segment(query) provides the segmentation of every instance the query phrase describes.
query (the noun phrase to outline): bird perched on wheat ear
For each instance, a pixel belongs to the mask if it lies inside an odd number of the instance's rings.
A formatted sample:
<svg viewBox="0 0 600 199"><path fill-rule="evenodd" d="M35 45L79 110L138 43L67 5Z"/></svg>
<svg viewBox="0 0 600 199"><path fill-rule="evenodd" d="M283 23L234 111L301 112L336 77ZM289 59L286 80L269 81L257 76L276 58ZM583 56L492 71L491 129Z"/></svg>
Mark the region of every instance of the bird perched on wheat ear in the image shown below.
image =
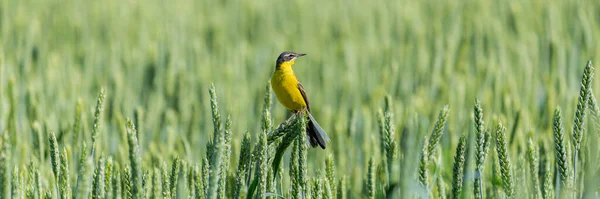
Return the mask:
<svg viewBox="0 0 600 199"><path fill-rule="evenodd" d="M298 80L292 69L295 61L298 57L305 56L305 54L290 52L282 52L276 60L276 67L271 79L271 85L276 95L279 102L286 108L296 114L308 114L309 119L306 131L308 136L308 141L313 148L319 146L323 149L327 148L325 143L329 141L329 138L324 130L319 125L312 115L311 112L308 98L302 85Z"/></svg>

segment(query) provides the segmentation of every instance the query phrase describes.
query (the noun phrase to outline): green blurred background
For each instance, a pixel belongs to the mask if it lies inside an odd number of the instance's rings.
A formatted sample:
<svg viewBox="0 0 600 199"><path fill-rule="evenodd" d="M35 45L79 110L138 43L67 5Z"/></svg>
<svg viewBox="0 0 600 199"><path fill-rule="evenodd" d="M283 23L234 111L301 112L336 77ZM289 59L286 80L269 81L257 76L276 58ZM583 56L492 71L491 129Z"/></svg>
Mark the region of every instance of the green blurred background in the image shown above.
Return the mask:
<svg viewBox="0 0 600 199"><path fill-rule="evenodd" d="M223 116L231 116L233 123L232 169L236 165L242 134L249 130L255 139L259 131L264 92L278 56L283 50L309 54L297 60L294 70L307 91L315 117L332 139L327 150L309 149L309 176L323 170L326 154L333 154L338 175L348 176L355 195L360 195L367 159L372 156L382 162L376 116L383 107L386 94L392 98L397 141L408 146L399 146L404 167L396 166L395 170L411 169L417 161L423 137L431 132L439 110L447 103L451 112L441 143L446 181L450 182L452 159L459 134L473 132L473 106L475 97L481 99L487 127L497 119L502 119L512 134L511 154L515 161L525 146L528 135L552 147L552 113L558 105L564 112L566 134L569 139L582 73L587 59L599 64L600 1L589 0L575 1L386 1L382 0L282 1L257 0L253 1L131 0L84 1L80 0L1 0L0 5L0 130L6 129L10 109L16 110L16 141L12 149L11 163L24 166L32 159L33 126L40 125L44 133L52 131L69 135L75 116L78 100L82 104L84 115L84 138L88 145L96 98L101 87L106 89L107 97L99 137L99 150L126 163L127 151L123 120L138 111L143 114L138 124L142 156L149 165L154 160L169 160L177 155L190 162L201 162L212 130L208 91L211 82L216 87ZM273 124L278 125L288 114L278 102L273 102ZM10 105L9 79L13 79L16 108ZM75 152L76 142L66 135L61 142L70 143L69 153ZM397 176L412 182L415 176ZM51 175L49 166L42 169Z"/></svg>

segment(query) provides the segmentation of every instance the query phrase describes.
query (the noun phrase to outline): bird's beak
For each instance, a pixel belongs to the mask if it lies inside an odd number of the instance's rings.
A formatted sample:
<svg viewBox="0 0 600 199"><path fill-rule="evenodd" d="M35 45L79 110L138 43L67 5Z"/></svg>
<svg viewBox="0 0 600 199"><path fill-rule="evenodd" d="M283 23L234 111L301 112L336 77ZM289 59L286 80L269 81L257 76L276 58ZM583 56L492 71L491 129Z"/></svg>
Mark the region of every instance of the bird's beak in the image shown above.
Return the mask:
<svg viewBox="0 0 600 199"><path fill-rule="evenodd" d="M301 53L299 53L295 56L298 57L304 56L307 54Z"/></svg>

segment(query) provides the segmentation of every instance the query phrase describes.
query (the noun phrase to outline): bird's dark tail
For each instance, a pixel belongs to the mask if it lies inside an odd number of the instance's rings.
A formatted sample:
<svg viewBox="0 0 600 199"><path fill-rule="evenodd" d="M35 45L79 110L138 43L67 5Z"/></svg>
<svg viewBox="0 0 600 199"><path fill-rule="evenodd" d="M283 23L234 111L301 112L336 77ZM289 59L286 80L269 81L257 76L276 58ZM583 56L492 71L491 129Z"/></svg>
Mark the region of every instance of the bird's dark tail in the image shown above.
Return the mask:
<svg viewBox="0 0 600 199"><path fill-rule="evenodd" d="M311 147L315 147L319 146L323 149L327 148L326 147L326 143L330 140L328 136L325 131L321 128L314 118L310 113L311 112L307 112L309 117L309 119L307 127L308 141L311 146Z"/></svg>

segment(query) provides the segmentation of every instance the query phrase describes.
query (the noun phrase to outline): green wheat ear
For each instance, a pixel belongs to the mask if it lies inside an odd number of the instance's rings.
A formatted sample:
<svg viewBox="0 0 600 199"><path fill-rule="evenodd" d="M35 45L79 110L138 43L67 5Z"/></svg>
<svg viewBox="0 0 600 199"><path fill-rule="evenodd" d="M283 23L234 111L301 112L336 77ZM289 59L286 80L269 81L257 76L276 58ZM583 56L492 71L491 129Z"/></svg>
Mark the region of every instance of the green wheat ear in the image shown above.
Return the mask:
<svg viewBox="0 0 600 199"><path fill-rule="evenodd" d="M531 138L529 138L528 141L527 159L529 163L529 167L531 176L531 183L533 184L532 189L533 187L533 197L535 198L539 198L540 196L540 191L538 175L539 173L538 156L537 158L538 153L536 148Z"/></svg>
<svg viewBox="0 0 600 199"><path fill-rule="evenodd" d="M54 132L51 132L49 136L50 151L50 155L52 167L52 170L54 174L54 178L56 185L56 190L60 190L59 189L60 185L59 186L60 170L60 154L58 145L56 137ZM57 191L57 194L61 193L59 192L61 191Z"/></svg>
<svg viewBox="0 0 600 199"><path fill-rule="evenodd" d="M152 188L150 196L150 199L155 199L160 198L161 194L161 184L160 180L161 174L160 169L155 167L152 172Z"/></svg>
<svg viewBox="0 0 600 199"><path fill-rule="evenodd" d="M303 115L299 121L299 125L296 126L295 131L298 132L298 136L296 140L297 144L298 151L297 155L298 163L298 182L302 188L302 193L306 195L308 191L307 176L308 176L307 163L307 156L308 144L306 143L307 137L306 128L305 128L307 120Z"/></svg>
<svg viewBox="0 0 600 199"><path fill-rule="evenodd" d="M346 177L344 176L342 176L338 183L337 190L336 198L341 199L345 199L347 198L346 185Z"/></svg>
<svg viewBox="0 0 600 199"><path fill-rule="evenodd" d="M248 188L247 194L246 198L263 198L267 190L267 181L269 180L269 176L268 172L270 171L268 167L269 157L269 144L267 132L263 130L259 135L257 143L252 155L253 157L255 168L254 167L255 172L254 179ZM297 136L293 133L286 135L278 148L273 161L273 167L272 171L275 172L279 171L279 164L282 157L283 153L287 147L294 140L289 138L290 136L295 137ZM277 173L274 173L272 179L276 179Z"/></svg>
<svg viewBox="0 0 600 199"><path fill-rule="evenodd" d="M80 98L77 102L75 115L76 115L74 123L72 128L73 136L72 146L79 146L79 137L82 132L82 109L82 102Z"/></svg>
<svg viewBox="0 0 600 199"><path fill-rule="evenodd" d="M560 176L556 191L559 192L561 188L559 186L566 186L568 182L568 178L569 176L567 172L568 170L568 158L564 138L561 113L560 108L557 107L554 113L553 122L554 141L555 149L555 155L557 170L558 170L557 174Z"/></svg>
<svg viewBox="0 0 600 199"><path fill-rule="evenodd" d="M17 166L16 165L13 169L12 173L11 186L11 198L21 198L22 192L21 180L19 170Z"/></svg>
<svg viewBox="0 0 600 199"><path fill-rule="evenodd" d="M202 178L200 173L200 169L198 165L195 165L193 169L194 186L195 198L197 199L205 198L203 185Z"/></svg>
<svg viewBox="0 0 600 199"><path fill-rule="evenodd" d="M104 88L102 88L98 96L95 110L94 115L94 121L91 136L92 141L91 152L91 156L95 158L96 142L98 133L100 125L101 115L103 111L104 104L105 98L105 92Z"/></svg>
<svg viewBox="0 0 600 199"><path fill-rule="evenodd" d="M170 192L170 196L171 198L175 198L177 194L177 188L179 180L178 179L181 168L181 161L179 157L175 157L177 158L174 158L172 165L170 177L170 186L169 188Z"/></svg>
<svg viewBox="0 0 600 199"><path fill-rule="evenodd" d="M205 197L208 196L210 175L211 170L210 169L210 165L209 161L207 157L204 157L202 163L202 179L199 181L202 182L203 192L204 192L203 194Z"/></svg>
<svg viewBox="0 0 600 199"><path fill-rule="evenodd" d="M171 198L171 191L170 187L171 181L170 183L170 178L168 170L167 165L164 161L161 166L161 170L162 188L162 194L163 198Z"/></svg>
<svg viewBox="0 0 600 199"><path fill-rule="evenodd" d="M388 185L390 180L391 182L391 176L393 176L393 164L396 156L396 152L397 144L395 140L395 127L393 123L393 113L392 113L388 111L385 113L384 120L384 149L385 147L384 153L386 158L387 172L387 181Z"/></svg>
<svg viewBox="0 0 600 199"><path fill-rule="evenodd" d="M123 191L121 177L121 168L118 163L115 163L114 167L113 168L113 173L111 179L112 183L112 197L117 198L123 195Z"/></svg>
<svg viewBox="0 0 600 199"><path fill-rule="evenodd" d="M546 151L546 146L542 143L541 142L539 149L540 148L539 157L540 155L540 165L539 163L540 172L539 176L541 179L541 186L542 192L541 190L542 198L545 199L549 199L554 198L553 195L554 192L553 187L553 175L552 164L549 163Z"/></svg>
<svg viewBox="0 0 600 199"><path fill-rule="evenodd" d="M142 188L141 157L139 150L139 145L137 136L137 132L136 128L131 119L127 118L127 127L126 125L129 150L129 157L130 163L132 188L131 192L134 197L137 198L141 197Z"/></svg>
<svg viewBox="0 0 600 199"><path fill-rule="evenodd" d="M514 197L517 198L525 198L529 196L531 190L529 189L528 188L529 184L527 182L527 171L528 169L526 161L526 154L516 157L518 158L516 161L516 165L522 165L524 166L517 167L513 167L513 191L515 195Z"/></svg>
<svg viewBox="0 0 600 199"><path fill-rule="evenodd" d="M427 137L425 137L424 140L423 145L420 156L417 177L419 182L422 187L422 188L427 189L428 184L428 176L427 171L428 163L428 159L427 141L426 143Z"/></svg>
<svg viewBox="0 0 600 199"><path fill-rule="evenodd" d="M329 188L333 191L337 190L336 187L335 167L334 163L334 159L332 155L329 155L325 163L326 176L328 181L328 184ZM332 194L333 196L333 193Z"/></svg>
<svg viewBox="0 0 600 199"><path fill-rule="evenodd" d="M573 142L576 152L582 147L580 147L583 135L585 112L589 99L591 95L591 87L594 73L594 69L590 60L588 62L584 70L578 101L573 129Z"/></svg>
<svg viewBox="0 0 600 199"><path fill-rule="evenodd" d="M449 110L448 106L446 104L441 110L439 114L433 130L429 139L428 140L426 136L424 139L423 146L420 156L417 177L420 184L425 190L428 190L428 174L427 168L429 164L429 161L434 159L435 150L443 133L447 119Z"/></svg>
<svg viewBox="0 0 600 199"><path fill-rule="evenodd" d="M87 147L85 142L83 142L80 153L77 177L76 189L76 198L87 198L89 183L89 177L91 170L91 166L92 162L88 157L87 151Z"/></svg>
<svg viewBox="0 0 600 199"><path fill-rule="evenodd" d="M61 198L62 198L66 199L71 198L71 190L69 170L69 166L66 147L64 148L60 156L60 166L61 164L60 171L59 180L60 194ZM17 197L12 197L15 198L19 198Z"/></svg>
<svg viewBox="0 0 600 199"><path fill-rule="evenodd" d="M28 183L28 187L27 191L26 196L30 198L41 198L42 196L42 183L40 177L39 169L36 166L34 160L31 160L28 165L27 167ZM88 162L90 162L89 166L91 167L91 161Z"/></svg>
<svg viewBox="0 0 600 199"><path fill-rule="evenodd" d="M573 160L573 183L577 188L577 165L579 154L581 147L581 143L583 138L584 128L584 122L586 114L586 110L588 102L592 93L592 82L594 74L594 69L591 61L588 61L584 70L579 95L575 116L572 134L572 138L574 147ZM579 193L575 192L574 194L576 195Z"/></svg>
<svg viewBox="0 0 600 199"><path fill-rule="evenodd" d="M500 168L503 187L505 192L509 198L514 198L514 190L512 173L509 156L507 147L507 143L505 130L506 130L501 121L499 120L496 127L496 146Z"/></svg>
<svg viewBox="0 0 600 199"><path fill-rule="evenodd" d="M219 175L220 175L219 180L218 198L225 198L226 194L226 189L227 175L229 167L230 158L231 152L232 132L231 128L232 124L232 121L230 116L228 116L226 122L224 131L222 133L223 139L222 158L222 162Z"/></svg>
<svg viewBox="0 0 600 199"><path fill-rule="evenodd" d="M96 167L96 169L93 176L92 193L92 198L95 199L100 199L104 198L105 194L104 185L105 168L104 159L104 155L101 155L97 162L95 169Z"/></svg>
<svg viewBox="0 0 600 199"><path fill-rule="evenodd" d="M298 158L299 148L298 144L302 144L297 139L294 143L294 146L292 150L290 161L289 178L290 176L290 190L291 198L295 199L299 199L303 198L302 186L300 183L299 171L298 162Z"/></svg>
<svg viewBox="0 0 600 199"><path fill-rule="evenodd" d="M219 108L217 98L216 90L214 86L215 85L211 83L211 85L209 89L210 101L211 108L212 114L214 132L213 137L213 143L217 141L217 137L216 135L220 134L221 122L221 116L219 112Z"/></svg>
<svg viewBox="0 0 600 199"><path fill-rule="evenodd" d="M218 188L220 180L221 174L221 166L223 163L223 156L225 144L225 136L221 132L221 115L220 117L217 101L217 97L214 85L212 83L209 92L211 100L211 106L213 121L213 125L214 131L213 138L212 147L208 147L209 151L213 152L206 154L209 156L210 168L211 169L208 182L208 190L206 195L208 199L213 199L218 197Z"/></svg>
<svg viewBox="0 0 600 199"><path fill-rule="evenodd" d="M122 197L127 199L131 199L134 197L133 194L132 189L131 174L131 170L129 166L125 166L123 170L122 177L121 175L122 181L121 179L123 186L122 184L123 193Z"/></svg>
<svg viewBox="0 0 600 199"><path fill-rule="evenodd" d="M271 131L272 126L271 115L271 111L270 113L272 103L271 96L272 90L270 81L268 81L265 90L264 97L264 101L262 113L262 127L261 125L262 130L267 132Z"/></svg>
<svg viewBox="0 0 600 199"><path fill-rule="evenodd" d="M436 180L437 192L437 198L445 198L446 196L446 190L444 180L442 175L439 175Z"/></svg>
<svg viewBox="0 0 600 199"><path fill-rule="evenodd" d="M191 165L191 163L186 163L182 165L182 177L184 177L185 187L186 188L185 191L187 191L187 198L190 199L195 198L195 185L194 168L195 170L194 166Z"/></svg>
<svg viewBox="0 0 600 199"><path fill-rule="evenodd" d="M251 153L252 149L251 148L250 134L247 130L243 138L241 143L240 154L238 165L236 173L235 186L233 190L232 198L241 198L242 190L244 190L248 183L250 174L251 162L252 154Z"/></svg>
<svg viewBox="0 0 600 199"><path fill-rule="evenodd" d="M277 129L284 128L281 132L286 132L285 135L277 147L273 160L272 165L272 169L274 173L274 178L278 177L279 166L282 160L284 154L287 149L292 142L297 139L303 139L301 136L305 135L305 130L306 118L303 116L294 114L288 119L290 123L283 126L278 127ZM277 130L274 131L277 132Z"/></svg>
<svg viewBox="0 0 600 199"><path fill-rule="evenodd" d="M381 153L385 153L385 147L386 139L384 123L384 118L383 114L381 110L378 110L376 114L377 124L379 131L380 142L380 146L379 148Z"/></svg>
<svg viewBox="0 0 600 199"><path fill-rule="evenodd" d="M150 189L149 185L150 171L148 170L144 170L142 177L142 193L141 191L142 198L148 198L149 196L149 191L150 193L149 187Z"/></svg>
<svg viewBox="0 0 600 199"><path fill-rule="evenodd" d="M282 122L277 128L270 133L268 135L268 139L267 137L268 143L269 145L275 143L279 138L284 137L282 142L290 141L291 141L296 138L286 136L291 134L296 135L294 132L295 126L299 124L298 123L299 119L301 119L299 115L295 114L291 115L286 121ZM287 144L289 145L291 142ZM281 147L281 142L280 145Z"/></svg>
<svg viewBox="0 0 600 199"><path fill-rule="evenodd" d="M112 198L113 196L112 187L113 189L112 182L112 176L114 172L113 170L114 168L114 164L112 156L110 156L106 159L105 166L105 172L104 183L106 198Z"/></svg>
<svg viewBox="0 0 600 199"><path fill-rule="evenodd" d="M462 189L464 176L463 173L465 161L465 155L467 142L466 137L463 133L459 139L459 141L456 150L456 154L454 158L453 170L452 193L452 198L455 199L461 198L460 197Z"/></svg>
<svg viewBox="0 0 600 199"><path fill-rule="evenodd" d="M322 197L326 199L333 199L333 190L331 188L331 183L330 183L328 178L324 177L322 177L323 185L322 184L323 189L323 193Z"/></svg>
<svg viewBox="0 0 600 199"><path fill-rule="evenodd" d="M375 189L376 181L375 177L376 177L375 171L375 167L373 157L370 157L369 160L367 170L367 184L366 182L367 190L367 197L372 199L375 198Z"/></svg>
<svg viewBox="0 0 600 199"><path fill-rule="evenodd" d="M475 147L475 153L476 167L475 174L474 187L473 191L474 191L475 198L483 198L483 194L482 192L483 186L482 179L482 175L485 163L487 149L485 147L490 145L485 143L487 139L489 142L489 138L486 139L486 135L484 131L484 125L485 123L483 119L483 111L479 99L475 99L474 113L475 133L476 144Z"/></svg>
<svg viewBox="0 0 600 199"><path fill-rule="evenodd" d="M267 172L267 183L265 191L265 196L264 194L263 198L271 199L275 199L274 198L277 193L276 187L275 183L277 183L273 175L274 175L274 172L270 172L272 171L272 168L267 168L269 169Z"/></svg>
<svg viewBox="0 0 600 199"><path fill-rule="evenodd" d="M312 189L311 196L312 199L321 199L323 194L322 181L320 178L313 178L312 181L311 185Z"/></svg>
<svg viewBox="0 0 600 199"><path fill-rule="evenodd" d="M434 160L435 150L443 133L444 127L445 127L449 111L449 108L446 104L441 110L438 116L438 118L435 125L430 137L429 136L429 141L427 145L427 160Z"/></svg>
<svg viewBox="0 0 600 199"><path fill-rule="evenodd" d="M267 180L268 175L267 172L269 171L268 166L268 146L266 138L266 133L264 132L259 135L258 143L256 147L258 152L256 158L256 166L255 177L258 181L256 191L256 195L255 193L256 198L263 198L266 192Z"/></svg>

